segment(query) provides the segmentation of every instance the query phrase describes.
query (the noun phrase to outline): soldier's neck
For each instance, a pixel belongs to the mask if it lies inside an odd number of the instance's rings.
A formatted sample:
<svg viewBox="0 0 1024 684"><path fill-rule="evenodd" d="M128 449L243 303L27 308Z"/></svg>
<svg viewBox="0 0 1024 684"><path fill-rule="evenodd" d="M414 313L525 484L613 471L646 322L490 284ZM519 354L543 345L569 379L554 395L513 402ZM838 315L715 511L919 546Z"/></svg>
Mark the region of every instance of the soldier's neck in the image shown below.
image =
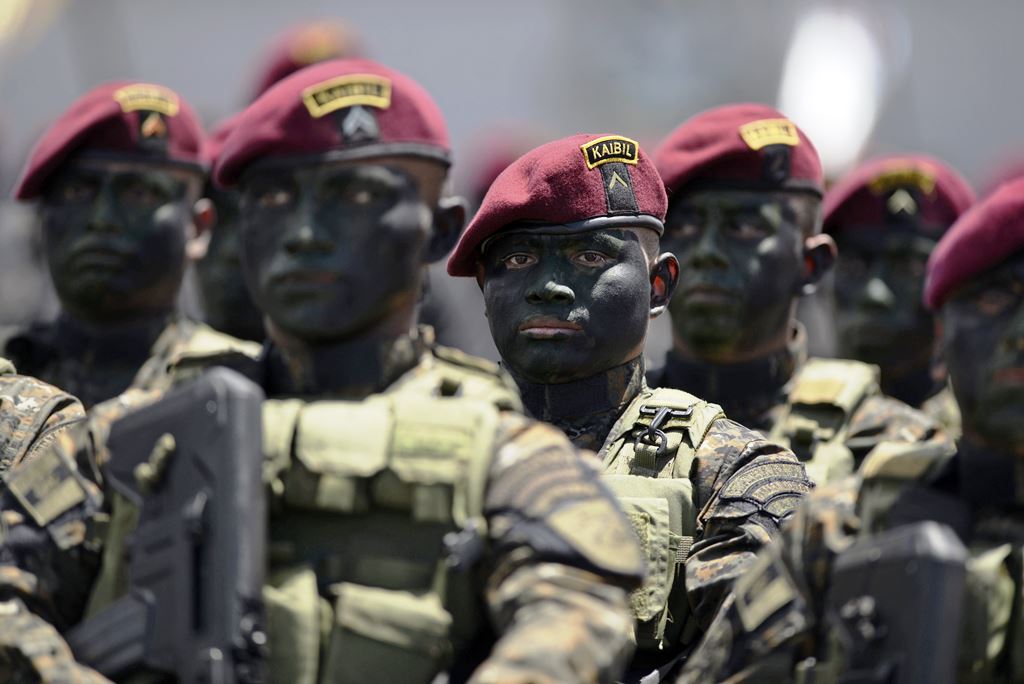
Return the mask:
<svg viewBox="0 0 1024 684"><path fill-rule="evenodd" d="M772 409L785 401L787 386L797 369L806 358L806 335L801 325L795 325L786 344L760 357L735 363L716 363L696 358L676 348L669 351L659 385L679 389L721 406L729 418L754 429L770 429Z"/></svg>
<svg viewBox="0 0 1024 684"><path fill-rule="evenodd" d="M416 329L397 330L385 325L349 339L318 344L301 340L274 329L269 330L272 346L268 393L277 396L288 395L314 397L329 397L359 400L382 391L419 362L427 343Z"/></svg>
<svg viewBox="0 0 1024 684"><path fill-rule="evenodd" d="M961 492L964 497L980 508L996 507L1024 508L1024 447L1015 454L1002 449L998 450L985 440L969 433L964 435L958 443L958 463Z"/></svg>
<svg viewBox="0 0 1024 684"><path fill-rule="evenodd" d="M596 450L600 448L615 422L628 405L644 388L644 364L642 355L626 363L588 378L565 383L553 384L535 383L513 375L519 387L525 407L532 416L553 424L563 430L578 447Z"/></svg>
<svg viewBox="0 0 1024 684"><path fill-rule="evenodd" d="M935 380L932 369L933 350L929 347L925 347L918 357L902 364L887 366L882 367L881 388L884 393L914 407L918 407L927 399L942 389L944 382Z"/></svg>
<svg viewBox="0 0 1024 684"><path fill-rule="evenodd" d="M137 368L149 357L152 347L176 314L172 309L115 322L95 322L82 319L63 311L56 321L54 338L56 345L70 356L116 366L129 366Z"/></svg>

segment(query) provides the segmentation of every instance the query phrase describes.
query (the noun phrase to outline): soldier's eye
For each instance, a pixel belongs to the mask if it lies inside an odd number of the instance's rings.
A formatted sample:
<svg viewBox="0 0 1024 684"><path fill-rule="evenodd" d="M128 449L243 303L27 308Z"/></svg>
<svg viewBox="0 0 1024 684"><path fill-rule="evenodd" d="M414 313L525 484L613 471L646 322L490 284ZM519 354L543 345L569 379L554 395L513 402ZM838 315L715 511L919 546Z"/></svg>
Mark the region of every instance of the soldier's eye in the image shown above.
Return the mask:
<svg viewBox="0 0 1024 684"><path fill-rule="evenodd" d="M1016 305L1018 298L1011 290L1000 288L989 288L978 293L974 299L975 304L980 312L987 316L996 316L1004 313Z"/></svg>
<svg viewBox="0 0 1024 684"><path fill-rule="evenodd" d="M729 234L738 239L743 240L759 240L767 236L770 232L768 228L763 222L756 219L751 218L749 219L741 219L732 224L729 229Z"/></svg>
<svg viewBox="0 0 1024 684"><path fill-rule="evenodd" d="M577 254L573 259L578 263L591 267L595 267L602 266L608 262L609 258L605 255L596 251L587 251Z"/></svg>
<svg viewBox="0 0 1024 684"><path fill-rule="evenodd" d="M256 202L259 207L265 209L279 208L288 205L292 199L292 195L288 190L277 188L267 190L259 193L256 198Z"/></svg>
<svg viewBox="0 0 1024 684"><path fill-rule="evenodd" d="M95 192L95 188L94 184L84 181L78 180L72 180L59 186L57 194L57 198L60 202L67 203L74 203L86 201L92 198Z"/></svg>
<svg viewBox="0 0 1024 684"><path fill-rule="evenodd" d="M164 203L165 199L164 193L144 182L133 182L124 187L122 194L123 200L132 205L139 206L151 206Z"/></svg>
<svg viewBox="0 0 1024 684"><path fill-rule="evenodd" d="M684 218L686 219L673 223L667 230L667 239L690 240L698 238L701 231L699 222L694 218Z"/></svg>
<svg viewBox="0 0 1024 684"><path fill-rule="evenodd" d="M537 262L536 258L531 255L523 253L515 253L504 257L503 262L506 267L513 270L525 268Z"/></svg>

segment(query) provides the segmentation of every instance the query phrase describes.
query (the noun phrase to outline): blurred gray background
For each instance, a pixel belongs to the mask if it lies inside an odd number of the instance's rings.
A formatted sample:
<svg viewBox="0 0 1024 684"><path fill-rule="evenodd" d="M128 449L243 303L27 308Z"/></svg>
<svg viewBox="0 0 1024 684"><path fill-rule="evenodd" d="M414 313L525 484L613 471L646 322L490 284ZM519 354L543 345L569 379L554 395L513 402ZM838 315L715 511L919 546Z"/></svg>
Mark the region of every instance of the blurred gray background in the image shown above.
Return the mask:
<svg viewBox="0 0 1024 684"><path fill-rule="evenodd" d="M1020 66L1024 61L1024 3L1005 0L971 3L934 0L883 2L596 0L520 0L511 4L465 0L401 1L245 0L0 0L0 185L7 194L32 144L48 123L88 88L110 79L140 79L169 85L191 102L210 125L246 104L268 43L285 28L312 19L331 18L346 21L361 34L368 55L413 76L432 93L447 116L456 152L455 178L467 187L481 152L496 131L527 131L526 138L542 140L578 132L620 132L651 145L689 115L721 103L752 99L778 105L814 139L833 178L867 155L892 151L924 151L954 164L981 190L1024 152ZM2 210L7 246L0 251L0 285L5 303L0 322L11 325L52 310L33 264L31 214L8 204Z"/></svg>

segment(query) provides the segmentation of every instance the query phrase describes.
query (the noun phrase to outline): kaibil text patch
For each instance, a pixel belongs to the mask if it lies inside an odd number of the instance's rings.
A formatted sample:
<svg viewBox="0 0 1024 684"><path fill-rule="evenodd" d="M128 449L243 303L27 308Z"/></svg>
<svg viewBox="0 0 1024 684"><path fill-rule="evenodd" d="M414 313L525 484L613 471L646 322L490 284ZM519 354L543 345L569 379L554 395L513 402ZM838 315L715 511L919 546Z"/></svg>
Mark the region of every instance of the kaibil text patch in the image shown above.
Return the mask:
<svg viewBox="0 0 1024 684"><path fill-rule="evenodd" d="M926 165L895 165L883 171L869 182L869 187L873 194L881 196L889 193L898 188L916 188L926 195L931 195L935 189L936 179L934 171Z"/></svg>
<svg viewBox="0 0 1024 684"><path fill-rule="evenodd" d="M157 112L167 116L176 116L179 110L179 100L177 95L172 91L158 85L139 83L120 88L113 93L113 99L119 103L124 113L140 110Z"/></svg>
<svg viewBox="0 0 1024 684"><path fill-rule="evenodd" d="M744 142L753 150L759 150L770 145L777 145L798 146L800 141L796 126L790 120L782 118L775 119L764 119L751 122L740 126L739 133Z"/></svg>
<svg viewBox="0 0 1024 684"><path fill-rule="evenodd" d="M591 141L580 146L585 158L588 169L592 169L606 163L613 162L619 162L634 165L638 164L638 143L631 139L620 136L606 136Z"/></svg>
<svg viewBox="0 0 1024 684"><path fill-rule="evenodd" d="M384 109L389 108L391 103L391 83L389 79L374 74L352 74L325 81L302 90L302 100L313 118L319 118L338 110L360 105Z"/></svg>

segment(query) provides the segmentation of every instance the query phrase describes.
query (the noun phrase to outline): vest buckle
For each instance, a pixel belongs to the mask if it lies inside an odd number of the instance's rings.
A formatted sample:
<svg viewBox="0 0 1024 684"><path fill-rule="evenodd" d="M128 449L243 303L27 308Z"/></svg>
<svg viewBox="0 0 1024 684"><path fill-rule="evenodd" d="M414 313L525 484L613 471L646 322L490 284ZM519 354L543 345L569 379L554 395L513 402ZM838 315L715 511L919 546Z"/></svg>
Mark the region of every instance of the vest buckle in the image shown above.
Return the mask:
<svg viewBox="0 0 1024 684"><path fill-rule="evenodd" d="M638 421L634 434L634 446L642 444L656 449L655 459L662 457L667 451L668 438L662 428L670 418L689 418L692 413L692 408L680 409L675 409L668 407L656 407L640 406L640 416L654 416L648 424Z"/></svg>

